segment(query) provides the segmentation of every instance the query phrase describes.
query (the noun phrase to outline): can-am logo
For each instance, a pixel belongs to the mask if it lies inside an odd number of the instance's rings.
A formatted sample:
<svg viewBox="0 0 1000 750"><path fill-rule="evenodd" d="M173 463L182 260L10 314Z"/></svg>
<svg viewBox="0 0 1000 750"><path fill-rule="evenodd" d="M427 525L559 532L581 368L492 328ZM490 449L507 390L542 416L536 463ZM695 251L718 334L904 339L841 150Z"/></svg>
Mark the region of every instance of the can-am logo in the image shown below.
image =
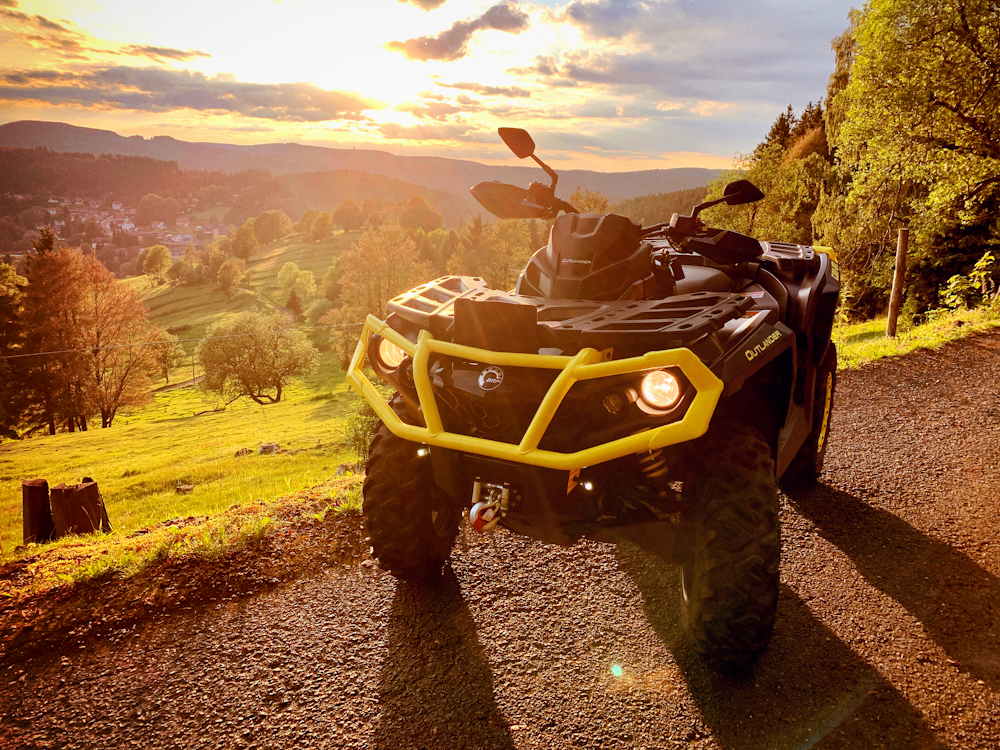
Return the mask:
<svg viewBox="0 0 1000 750"><path fill-rule="evenodd" d="M494 366L490 366L481 371L478 378L478 385L482 390L487 391L495 389L502 383L504 375L503 371L498 367Z"/></svg>

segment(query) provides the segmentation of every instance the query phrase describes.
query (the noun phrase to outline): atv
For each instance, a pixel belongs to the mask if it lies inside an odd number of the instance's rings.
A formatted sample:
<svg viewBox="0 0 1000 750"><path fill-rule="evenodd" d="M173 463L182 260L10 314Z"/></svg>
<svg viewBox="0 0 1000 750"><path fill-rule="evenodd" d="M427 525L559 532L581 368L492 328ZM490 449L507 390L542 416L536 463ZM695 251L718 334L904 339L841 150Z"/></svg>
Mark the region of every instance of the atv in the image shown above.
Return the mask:
<svg viewBox="0 0 1000 750"><path fill-rule="evenodd" d="M480 183L470 191L485 208L500 218L553 219L548 244L533 254L512 291L491 289L481 277L447 276L421 285L389 301L386 321L368 316L347 377L382 420L371 441L362 504L374 554L383 568L402 579L424 579L441 573L466 515L474 531L485 533L499 526L543 542L568 545L582 539L635 543L680 566L680 592L686 625L695 647L712 664L744 667L757 659L769 641L778 601L780 544L778 483L814 483L823 466L836 374L836 351L830 334L839 293L839 270L832 249L758 240L703 224L699 212L715 204L741 205L760 200L764 195L746 179L729 183L719 199L700 203L689 215L644 228L617 214L581 214L555 194L558 176L535 155L535 144L524 129L500 128L499 135L519 158L533 158L551 178L551 184L533 183L526 189L496 182ZM366 364L396 392L388 402L366 375Z"/></svg>

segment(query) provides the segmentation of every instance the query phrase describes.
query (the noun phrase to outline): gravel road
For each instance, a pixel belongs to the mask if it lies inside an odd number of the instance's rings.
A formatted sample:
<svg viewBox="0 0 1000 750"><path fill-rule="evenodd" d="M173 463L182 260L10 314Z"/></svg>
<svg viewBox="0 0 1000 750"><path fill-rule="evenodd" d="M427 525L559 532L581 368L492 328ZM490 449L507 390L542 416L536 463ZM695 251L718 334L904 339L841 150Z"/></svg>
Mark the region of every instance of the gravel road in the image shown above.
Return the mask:
<svg viewBox="0 0 1000 750"><path fill-rule="evenodd" d="M783 562L778 620L770 647L754 670L740 676L721 676L706 669L686 645L678 623L677 569L637 550L590 543L567 549L544 546L503 532L484 538L464 534L444 581L431 588L399 583L367 562L326 565L321 571L250 596L228 597L154 618L137 626L4 669L0 676L0 748L48 748L718 748L729 750L768 748L1000 748L1000 547L996 507L1000 472L1000 335L978 337L841 375L826 474L819 488L783 501Z"/></svg>

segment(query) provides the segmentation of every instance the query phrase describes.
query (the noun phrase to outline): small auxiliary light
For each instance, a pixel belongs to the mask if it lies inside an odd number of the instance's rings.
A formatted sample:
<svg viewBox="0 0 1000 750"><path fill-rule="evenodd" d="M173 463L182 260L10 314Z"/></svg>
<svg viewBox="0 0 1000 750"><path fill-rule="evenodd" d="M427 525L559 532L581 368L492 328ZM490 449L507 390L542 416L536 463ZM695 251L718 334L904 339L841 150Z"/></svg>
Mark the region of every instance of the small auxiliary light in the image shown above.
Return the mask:
<svg viewBox="0 0 1000 750"><path fill-rule="evenodd" d="M668 371L658 370L649 373L643 378L640 391L643 401L650 406L659 409L666 409L676 404L681 394L681 388L678 379Z"/></svg>
<svg viewBox="0 0 1000 750"><path fill-rule="evenodd" d="M589 481L587 481L582 483L582 486L585 490L590 491L593 489L593 483Z"/></svg>
<svg viewBox="0 0 1000 750"><path fill-rule="evenodd" d="M418 449L416 453L418 457L424 457L428 455L429 455L429 451L426 447L422 447Z"/></svg>
<svg viewBox="0 0 1000 750"><path fill-rule="evenodd" d="M378 349L378 356L381 362L387 369L396 369L408 355L404 350L386 339L383 339L380 343Z"/></svg>

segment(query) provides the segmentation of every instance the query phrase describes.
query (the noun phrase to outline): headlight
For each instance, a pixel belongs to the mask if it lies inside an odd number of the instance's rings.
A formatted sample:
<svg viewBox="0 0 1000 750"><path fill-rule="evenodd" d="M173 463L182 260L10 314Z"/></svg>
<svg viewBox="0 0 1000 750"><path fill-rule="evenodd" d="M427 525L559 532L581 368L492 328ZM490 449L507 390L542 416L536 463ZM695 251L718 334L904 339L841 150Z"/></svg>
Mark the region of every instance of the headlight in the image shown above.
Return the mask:
<svg viewBox="0 0 1000 750"><path fill-rule="evenodd" d="M378 348L378 356L380 361L383 366L390 370L397 368L408 355L403 349L386 339L382 339Z"/></svg>
<svg viewBox="0 0 1000 750"><path fill-rule="evenodd" d="M666 409L675 405L681 396L681 387L677 378L668 371L658 370L649 373L643 377L640 391L641 397L646 404L657 409Z"/></svg>

